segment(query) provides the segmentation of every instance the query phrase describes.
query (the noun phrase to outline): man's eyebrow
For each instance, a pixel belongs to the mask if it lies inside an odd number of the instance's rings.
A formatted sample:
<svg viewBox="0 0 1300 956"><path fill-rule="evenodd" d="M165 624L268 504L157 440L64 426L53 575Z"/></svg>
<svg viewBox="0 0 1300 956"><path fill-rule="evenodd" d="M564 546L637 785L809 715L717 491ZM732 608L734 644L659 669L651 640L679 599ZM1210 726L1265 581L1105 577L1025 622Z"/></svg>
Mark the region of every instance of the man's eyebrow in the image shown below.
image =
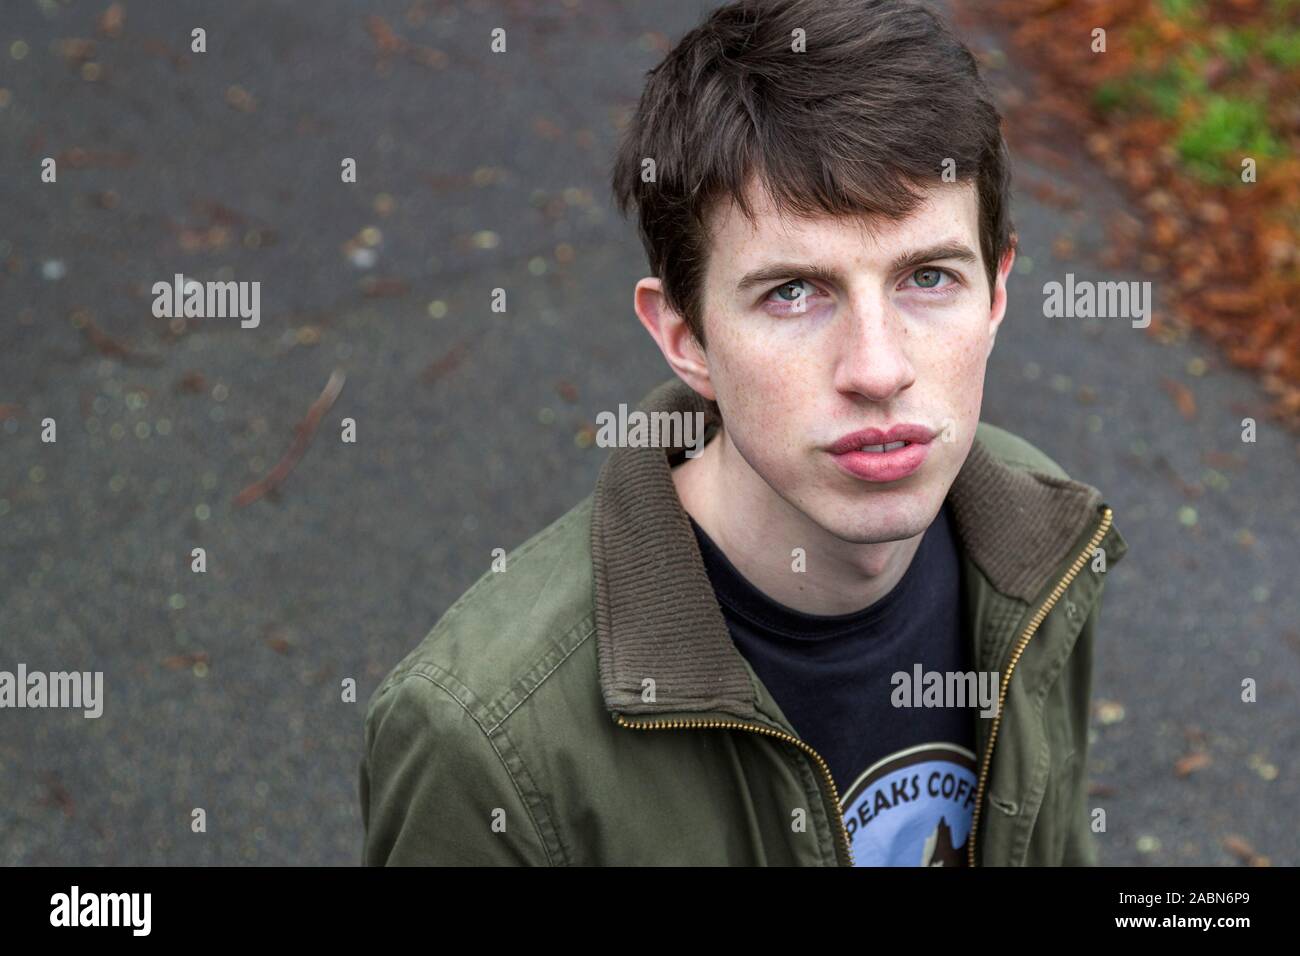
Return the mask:
<svg viewBox="0 0 1300 956"><path fill-rule="evenodd" d="M813 263L785 262L775 262L762 265L746 273L737 284L736 292L741 293L753 286L797 276L830 285L844 286L842 274L838 270ZM933 261L950 260L973 263L978 261L978 255L963 243L952 241L901 254L891 264L889 271L895 273Z"/></svg>
<svg viewBox="0 0 1300 956"><path fill-rule="evenodd" d="M803 277L830 285L842 284L840 271L809 263L785 262L776 262L761 266L745 274L737 284L736 291L740 293L753 286L796 276Z"/></svg>
<svg viewBox="0 0 1300 956"><path fill-rule="evenodd" d="M943 242L933 246L898 256L891 265L890 272L901 272L913 267L922 265L928 262L944 260L955 260L961 262L974 263L979 261L977 254L962 242Z"/></svg>

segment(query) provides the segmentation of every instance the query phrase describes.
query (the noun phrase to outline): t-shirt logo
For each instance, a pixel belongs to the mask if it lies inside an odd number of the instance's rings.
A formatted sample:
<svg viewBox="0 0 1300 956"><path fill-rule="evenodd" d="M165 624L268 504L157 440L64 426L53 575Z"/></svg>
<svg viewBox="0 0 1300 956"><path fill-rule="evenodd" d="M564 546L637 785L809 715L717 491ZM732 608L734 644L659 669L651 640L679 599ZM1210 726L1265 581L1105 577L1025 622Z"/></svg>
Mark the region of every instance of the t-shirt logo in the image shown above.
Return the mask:
<svg viewBox="0 0 1300 956"><path fill-rule="evenodd" d="M840 800L856 866L966 866L966 847L972 819L976 784L975 754L955 744L935 742L914 746L887 756L863 772Z"/></svg>

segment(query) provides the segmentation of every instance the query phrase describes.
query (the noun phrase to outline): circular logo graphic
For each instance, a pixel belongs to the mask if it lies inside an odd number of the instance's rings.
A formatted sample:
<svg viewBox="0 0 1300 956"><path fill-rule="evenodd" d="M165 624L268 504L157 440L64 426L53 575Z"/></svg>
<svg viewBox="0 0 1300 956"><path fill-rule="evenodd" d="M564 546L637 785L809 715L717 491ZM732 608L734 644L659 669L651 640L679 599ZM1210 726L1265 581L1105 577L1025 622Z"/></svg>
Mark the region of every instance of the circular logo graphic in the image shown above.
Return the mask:
<svg viewBox="0 0 1300 956"><path fill-rule="evenodd" d="M857 866L964 866L974 803L977 778L974 753L954 744L936 742L914 746L889 755L864 771L842 797L841 808Z"/></svg>

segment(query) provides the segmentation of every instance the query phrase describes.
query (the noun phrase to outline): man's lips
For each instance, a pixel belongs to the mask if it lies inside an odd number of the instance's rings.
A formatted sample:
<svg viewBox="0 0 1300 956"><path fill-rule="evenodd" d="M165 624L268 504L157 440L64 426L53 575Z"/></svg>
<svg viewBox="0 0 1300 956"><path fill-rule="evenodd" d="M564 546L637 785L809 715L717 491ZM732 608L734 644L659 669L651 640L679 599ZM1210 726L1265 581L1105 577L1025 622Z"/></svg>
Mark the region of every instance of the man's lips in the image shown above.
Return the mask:
<svg viewBox="0 0 1300 956"><path fill-rule="evenodd" d="M844 436L827 448L840 468L849 474L863 480L875 482L895 481L914 473L927 457L934 434L933 430L918 424L906 423L885 429L875 428L863 429Z"/></svg>
<svg viewBox="0 0 1300 956"><path fill-rule="evenodd" d="M845 435L828 447L829 452L837 455L859 450L864 447L904 441L910 444L928 444L935 435L934 430L919 424L905 423L892 426L886 429L876 428L867 428Z"/></svg>

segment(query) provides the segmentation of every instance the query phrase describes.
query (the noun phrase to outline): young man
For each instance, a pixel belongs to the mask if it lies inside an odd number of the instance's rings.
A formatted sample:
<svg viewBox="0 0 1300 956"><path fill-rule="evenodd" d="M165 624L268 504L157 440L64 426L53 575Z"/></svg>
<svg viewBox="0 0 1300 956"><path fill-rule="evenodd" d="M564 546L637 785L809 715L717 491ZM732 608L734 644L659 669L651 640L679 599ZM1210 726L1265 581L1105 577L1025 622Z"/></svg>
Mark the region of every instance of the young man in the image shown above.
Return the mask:
<svg viewBox="0 0 1300 956"><path fill-rule="evenodd" d="M979 420L986 363L1006 306L1006 283L1014 258L1006 155L998 120L969 52L924 8L900 2L750 2L719 8L652 72L613 172L622 208L635 207L654 276L637 283L634 308L676 375L643 400L641 411L703 417L704 446L621 447L611 452L592 495L508 556L504 571L485 573L382 684L369 704L361 782L367 864L503 864L1062 865L1094 862L1086 784L1091 665L1104 576L1127 549L1101 496L1025 441Z"/></svg>

